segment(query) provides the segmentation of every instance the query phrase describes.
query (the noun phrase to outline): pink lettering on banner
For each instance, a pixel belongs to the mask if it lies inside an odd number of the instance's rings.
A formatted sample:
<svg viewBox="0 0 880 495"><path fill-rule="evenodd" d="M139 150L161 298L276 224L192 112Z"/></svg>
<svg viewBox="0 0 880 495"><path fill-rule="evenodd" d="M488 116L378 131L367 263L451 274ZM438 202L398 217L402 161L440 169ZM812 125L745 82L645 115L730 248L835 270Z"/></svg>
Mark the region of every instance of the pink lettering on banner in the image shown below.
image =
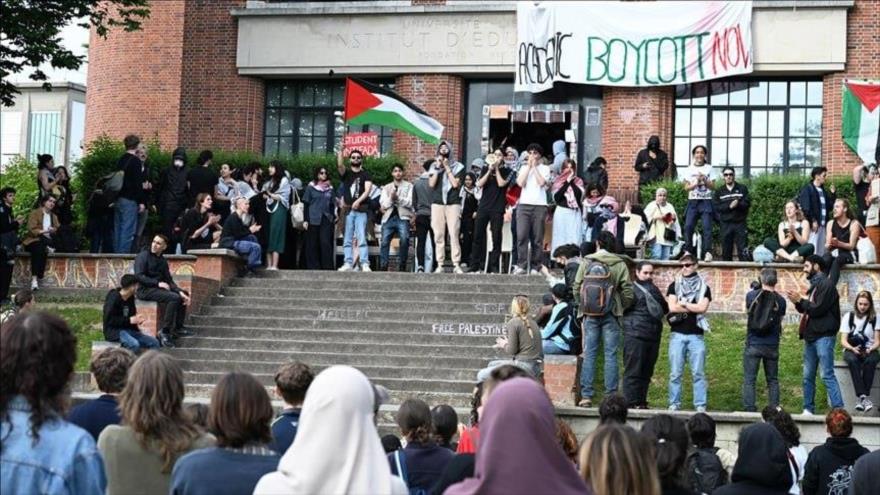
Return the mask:
<svg viewBox="0 0 880 495"><path fill-rule="evenodd" d="M373 132L364 132L362 133L351 133L345 135L343 143L343 154L347 156L355 149L359 150L366 156L378 157L380 155L379 144L379 137L377 133Z"/></svg>
<svg viewBox="0 0 880 495"><path fill-rule="evenodd" d="M724 72L737 67L749 68L750 64L749 52L742 37L741 27L738 25L714 33L712 37L712 68L714 73Z"/></svg>

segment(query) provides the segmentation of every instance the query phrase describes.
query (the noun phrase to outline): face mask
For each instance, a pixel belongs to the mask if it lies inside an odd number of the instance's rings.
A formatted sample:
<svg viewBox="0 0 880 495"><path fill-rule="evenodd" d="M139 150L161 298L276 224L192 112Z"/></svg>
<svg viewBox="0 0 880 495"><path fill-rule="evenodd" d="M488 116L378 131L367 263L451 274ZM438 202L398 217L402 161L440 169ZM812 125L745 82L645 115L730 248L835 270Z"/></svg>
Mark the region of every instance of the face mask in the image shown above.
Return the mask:
<svg viewBox="0 0 880 495"><path fill-rule="evenodd" d="M175 159L173 163L174 165L174 166L178 167L178 168L183 166L184 165L183 161L179 159Z"/></svg>

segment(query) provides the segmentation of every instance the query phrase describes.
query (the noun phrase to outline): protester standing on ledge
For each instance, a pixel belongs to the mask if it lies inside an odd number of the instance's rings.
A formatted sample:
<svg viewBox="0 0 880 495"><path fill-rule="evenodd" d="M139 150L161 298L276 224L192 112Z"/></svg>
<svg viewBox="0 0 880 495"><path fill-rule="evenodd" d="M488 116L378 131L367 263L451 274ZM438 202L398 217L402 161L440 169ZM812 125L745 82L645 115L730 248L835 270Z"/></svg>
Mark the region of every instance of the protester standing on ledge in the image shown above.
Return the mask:
<svg viewBox="0 0 880 495"><path fill-rule="evenodd" d="M639 189L646 185L656 181L661 180L669 165L668 156L666 152L660 149L660 140L658 135L651 135L648 140L646 148L639 151L636 158L634 168L639 174Z"/></svg>
<svg viewBox="0 0 880 495"><path fill-rule="evenodd" d="M550 168L541 162L543 151L542 147L536 143L532 143L527 146L528 160L520 169L517 176L517 184L522 189L516 210L517 222L517 263L513 271L514 275L525 274L530 263L532 272L536 273L540 272L543 265L543 248L545 219L547 207L547 197L546 190L550 184Z"/></svg>
<svg viewBox="0 0 880 495"><path fill-rule="evenodd" d="M825 185L827 177L827 167L814 167L811 172L811 181L800 190L798 197L798 202L807 220L810 224L812 233L810 243L814 245L816 254L820 256L824 255L826 251L826 224L831 215L833 205L836 199L834 184L830 186L826 192Z"/></svg>
<svg viewBox="0 0 880 495"><path fill-rule="evenodd" d="M289 221L289 205L291 193L290 183L280 162L273 160L268 166L269 179L263 186L262 194L265 198L267 211L270 212L267 267L268 270L278 270L280 256L285 253L287 228Z"/></svg>
<svg viewBox="0 0 880 495"><path fill-rule="evenodd" d="M9 289L13 273L15 252L19 241L17 233L24 218L20 217L16 218L13 213L13 205L15 200L16 190L11 187L0 188L0 306L8 301Z"/></svg>
<svg viewBox="0 0 880 495"><path fill-rule="evenodd" d="M141 144L139 136L129 135L123 140L126 151L117 163L117 167L124 172L123 184L115 203L114 238L113 245L116 253L126 254L131 252L136 233L139 214L145 211L146 196L144 185L147 180L144 174L144 163L137 157L138 149Z"/></svg>
<svg viewBox="0 0 880 495"><path fill-rule="evenodd" d="M182 232L175 232L175 225L178 219L188 207L193 207L194 202L188 200L187 184L186 153L184 148L178 146L172 154L172 165L164 169L161 173L156 190L156 198L162 223L161 233L169 239L171 252L175 252L178 243L185 245L187 241L181 238Z"/></svg>
<svg viewBox="0 0 880 495"><path fill-rule="evenodd" d="M460 229L461 223L461 200L460 191L463 184L466 171L464 165L454 159L450 142L443 140L438 147L436 158L430 171L429 185L432 189L431 224L436 250L433 255L437 265L434 273L444 273L445 249L445 237L448 233L451 246L451 254L454 273L463 273L461 262Z"/></svg>
<svg viewBox="0 0 880 495"><path fill-rule="evenodd" d="M722 172L724 183L721 187L716 188L713 194L714 209L719 215L721 229L722 261L733 261L733 248L735 244L739 261L751 261L747 246L748 231L746 223L751 201L747 187L735 181L735 170L730 166L724 168Z"/></svg>
<svg viewBox="0 0 880 495"><path fill-rule="evenodd" d="M324 167L320 167L315 170L314 180L308 184L302 200L304 207L304 227L306 231L303 252L306 269L313 270L330 270L334 269L336 210L333 187L329 180L328 170Z"/></svg>
<svg viewBox="0 0 880 495"><path fill-rule="evenodd" d="M346 170L343 159L343 151L340 150L337 160L337 167L342 183L342 207L349 210L345 216L344 240L343 244L344 256L344 264L338 271L349 271L353 269L354 260L353 251L353 238L357 238L359 249L359 258L361 265L361 271L370 272L368 247L366 237L367 213L369 209L369 198L373 184L370 174L363 167L364 156L360 150L351 150L349 157L350 169Z"/></svg>
<svg viewBox="0 0 880 495"><path fill-rule="evenodd" d="M380 203L382 214L382 236L380 248L380 271L388 271L390 244L395 232L398 236L399 242L398 256L399 272L406 272L406 267L409 250L410 221L413 215L413 184L403 179L403 167L399 164L395 164L392 169L392 175L393 181L382 188L380 199Z"/></svg>
<svg viewBox="0 0 880 495"><path fill-rule="evenodd" d="M137 291L137 298L146 301L154 301L164 305L163 310L163 319L158 335L159 343L165 347L174 347L172 339L183 336L190 336L193 332L183 327L185 316L186 308L191 303L189 294L178 286L172 278L167 260L163 255L168 243L167 239L161 235L155 235L149 248L144 250L135 258L134 267L134 273L139 284Z"/></svg>
<svg viewBox="0 0 880 495"><path fill-rule="evenodd" d="M693 163L684 170L681 176L685 190L689 192L685 215L685 249L696 255L699 260L712 261L711 251L713 242L712 229L715 214L712 201L712 191L715 187L716 174L707 160L708 151L704 145L697 145L692 149ZM702 219L702 234L701 251L697 254L693 239L696 229L698 219Z"/></svg>

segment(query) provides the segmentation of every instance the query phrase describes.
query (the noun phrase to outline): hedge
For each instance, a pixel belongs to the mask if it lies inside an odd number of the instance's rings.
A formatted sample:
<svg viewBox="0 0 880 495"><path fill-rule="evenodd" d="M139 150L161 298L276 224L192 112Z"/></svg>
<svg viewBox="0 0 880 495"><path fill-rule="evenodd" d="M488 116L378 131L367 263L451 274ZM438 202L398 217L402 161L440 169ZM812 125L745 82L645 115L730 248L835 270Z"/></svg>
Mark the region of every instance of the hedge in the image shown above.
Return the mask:
<svg viewBox="0 0 880 495"><path fill-rule="evenodd" d="M737 182L747 185L751 199L751 205L747 219L748 237L748 245L752 249L763 243L764 239L775 234L778 224L782 219L784 203L796 198L801 188L810 180L797 172L783 175L763 175L750 179L737 179ZM665 187L668 192L668 201L674 206L684 229L684 216L687 200L687 194L681 182L669 179L642 187L640 193L641 203L645 205L654 199L656 188ZM829 178L827 183L835 185L837 198L847 198L855 209L854 185L849 174ZM714 228L713 238L719 245L720 235L717 223ZM716 183L724 184L720 178Z"/></svg>
<svg viewBox="0 0 880 495"><path fill-rule="evenodd" d="M37 181L37 164L28 160L21 156L16 156L7 164L0 178L0 184L4 187L13 187L16 191L16 197L13 209L13 213L15 217L27 217L28 213L33 209L36 203L39 192ZM25 226L22 224L20 234L23 234Z"/></svg>

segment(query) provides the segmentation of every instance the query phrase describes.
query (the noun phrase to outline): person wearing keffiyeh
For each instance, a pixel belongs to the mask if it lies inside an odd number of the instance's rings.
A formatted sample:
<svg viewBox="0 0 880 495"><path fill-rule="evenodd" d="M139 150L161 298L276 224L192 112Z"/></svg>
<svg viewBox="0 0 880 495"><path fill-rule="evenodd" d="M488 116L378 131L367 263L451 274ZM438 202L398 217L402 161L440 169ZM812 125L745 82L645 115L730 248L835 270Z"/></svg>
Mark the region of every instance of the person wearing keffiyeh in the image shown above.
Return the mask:
<svg viewBox="0 0 880 495"><path fill-rule="evenodd" d="M566 159L562 162L560 174L554 180L551 190L555 205L555 210L553 216L553 228L551 246L551 253L555 251L557 247L568 244L580 245L582 228L581 202L584 195L584 185L582 179L576 175L574 160Z"/></svg>

